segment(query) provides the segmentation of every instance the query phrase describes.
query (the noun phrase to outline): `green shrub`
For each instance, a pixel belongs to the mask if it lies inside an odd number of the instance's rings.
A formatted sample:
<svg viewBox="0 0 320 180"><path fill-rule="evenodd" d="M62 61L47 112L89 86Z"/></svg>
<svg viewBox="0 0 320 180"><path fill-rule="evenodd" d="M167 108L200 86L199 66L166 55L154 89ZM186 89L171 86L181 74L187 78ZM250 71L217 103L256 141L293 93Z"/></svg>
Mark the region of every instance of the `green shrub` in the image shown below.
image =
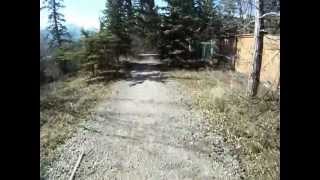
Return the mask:
<svg viewBox="0 0 320 180"><path fill-rule="evenodd" d="M64 47L58 48L56 49L54 53L55 60L57 61L63 73L71 73L75 72L79 70L81 66L81 63L84 62L85 56L85 49L81 46L80 42L72 42L72 43L62 46Z"/></svg>

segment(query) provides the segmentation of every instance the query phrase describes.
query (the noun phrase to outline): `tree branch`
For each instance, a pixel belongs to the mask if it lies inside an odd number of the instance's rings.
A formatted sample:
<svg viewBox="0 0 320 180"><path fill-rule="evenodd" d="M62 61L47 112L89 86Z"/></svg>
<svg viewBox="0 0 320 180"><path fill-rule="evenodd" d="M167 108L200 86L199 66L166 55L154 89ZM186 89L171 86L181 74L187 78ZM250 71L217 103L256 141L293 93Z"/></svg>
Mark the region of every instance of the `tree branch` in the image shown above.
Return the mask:
<svg viewBox="0 0 320 180"><path fill-rule="evenodd" d="M270 13L266 13L259 17L262 18L263 18L267 16L273 16L280 17L280 13L274 12L268 12Z"/></svg>
<svg viewBox="0 0 320 180"><path fill-rule="evenodd" d="M239 31L246 30L251 24L255 22L254 20L249 22L246 24L240 26L242 26L240 30L239 28Z"/></svg>
<svg viewBox="0 0 320 180"><path fill-rule="evenodd" d="M47 8L47 6L42 6L41 8L40 6L40 11Z"/></svg>
<svg viewBox="0 0 320 180"><path fill-rule="evenodd" d="M264 37L273 41L279 41L280 39L281 38L274 39L267 36L264 36Z"/></svg>

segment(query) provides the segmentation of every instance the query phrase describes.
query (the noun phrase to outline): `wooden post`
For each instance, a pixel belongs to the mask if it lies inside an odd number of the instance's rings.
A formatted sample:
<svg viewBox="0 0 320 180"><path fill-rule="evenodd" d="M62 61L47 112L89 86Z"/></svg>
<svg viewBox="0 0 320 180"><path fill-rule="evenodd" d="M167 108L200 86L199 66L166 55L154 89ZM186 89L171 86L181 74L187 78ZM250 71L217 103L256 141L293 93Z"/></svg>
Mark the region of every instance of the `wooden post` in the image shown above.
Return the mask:
<svg viewBox="0 0 320 180"><path fill-rule="evenodd" d="M201 45L202 49L202 58L200 59L204 60L205 56L205 44L202 43L202 47Z"/></svg>
<svg viewBox="0 0 320 180"><path fill-rule="evenodd" d="M255 19L254 40L254 50L252 66L251 71L249 75L247 91L247 95L251 97L255 96L257 93L259 83L260 79L260 72L262 60L263 40L263 33L261 32L261 28L263 28L263 18L260 17L263 13L263 1L261 0L255 0L256 12Z"/></svg>
<svg viewBox="0 0 320 180"><path fill-rule="evenodd" d="M237 36L234 36L233 43L233 45L232 49L233 47L232 52L233 50L232 54L233 52L232 63L232 67L231 67L234 72L235 70L236 60L238 56L237 51L237 41L238 43L237 38L238 40Z"/></svg>
<svg viewBox="0 0 320 180"><path fill-rule="evenodd" d="M277 87L277 95L280 95L280 75L278 80Z"/></svg>
<svg viewBox="0 0 320 180"><path fill-rule="evenodd" d="M210 58L213 54L213 40L210 40Z"/></svg>

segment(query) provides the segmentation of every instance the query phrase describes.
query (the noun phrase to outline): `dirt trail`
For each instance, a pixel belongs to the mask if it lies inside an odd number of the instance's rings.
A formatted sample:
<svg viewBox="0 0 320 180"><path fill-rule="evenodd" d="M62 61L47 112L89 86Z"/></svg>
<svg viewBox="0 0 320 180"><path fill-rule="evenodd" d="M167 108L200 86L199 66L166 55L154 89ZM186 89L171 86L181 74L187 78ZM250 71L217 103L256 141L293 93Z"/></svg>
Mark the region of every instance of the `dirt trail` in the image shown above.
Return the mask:
<svg viewBox="0 0 320 180"><path fill-rule="evenodd" d="M112 86L112 95L97 107L96 111L89 121L82 124L75 136L58 149L59 156L48 172L48 179L67 179L82 149L86 153L76 173L75 179L135 179L139 180L148 179L220 179L240 179L238 172L239 168L238 163L225 146L221 137L213 135L204 137L201 133L200 127L201 117L191 111L186 104L188 100L179 90L179 85L173 80L167 79L164 73L156 69L151 65L158 62L152 58L136 63L131 72L132 79L117 81Z"/></svg>

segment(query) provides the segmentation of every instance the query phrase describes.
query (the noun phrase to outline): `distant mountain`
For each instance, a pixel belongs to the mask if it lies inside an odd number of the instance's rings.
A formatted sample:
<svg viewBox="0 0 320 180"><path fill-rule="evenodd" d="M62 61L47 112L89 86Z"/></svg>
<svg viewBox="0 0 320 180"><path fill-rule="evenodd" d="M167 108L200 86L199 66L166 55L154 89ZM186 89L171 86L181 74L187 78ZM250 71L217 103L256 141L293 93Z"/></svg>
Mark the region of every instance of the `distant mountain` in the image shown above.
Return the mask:
<svg viewBox="0 0 320 180"><path fill-rule="evenodd" d="M79 26L74 24L66 24L67 29L70 34L73 41L78 41L81 37L81 31L82 27ZM50 38L50 34L47 29L40 29L40 33L44 36L42 37L47 37L49 34L49 38ZM97 32L98 30L99 29L93 28L84 28L87 30Z"/></svg>
<svg viewBox="0 0 320 180"><path fill-rule="evenodd" d="M72 37L73 38L71 39L76 41L80 39L81 37L81 31L82 27L79 26L74 24L67 24L66 26L68 30L68 31ZM86 30L97 32L98 32L98 29L91 27L93 28L83 28Z"/></svg>
<svg viewBox="0 0 320 180"><path fill-rule="evenodd" d="M72 40L76 41L80 39L81 37L81 27L73 24L67 24L66 26L68 31L70 34L72 38Z"/></svg>
<svg viewBox="0 0 320 180"><path fill-rule="evenodd" d="M40 43L42 47L43 48L48 49L49 46L50 34L48 31L49 30L44 29L40 29Z"/></svg>
<svg viewBox="0 0 320 180"><path fill-rule="evenodd" d="M46 29L40 29L40 33L41 37L46 38L44 37L50 36L50 34L48 30Z"/></svg>

